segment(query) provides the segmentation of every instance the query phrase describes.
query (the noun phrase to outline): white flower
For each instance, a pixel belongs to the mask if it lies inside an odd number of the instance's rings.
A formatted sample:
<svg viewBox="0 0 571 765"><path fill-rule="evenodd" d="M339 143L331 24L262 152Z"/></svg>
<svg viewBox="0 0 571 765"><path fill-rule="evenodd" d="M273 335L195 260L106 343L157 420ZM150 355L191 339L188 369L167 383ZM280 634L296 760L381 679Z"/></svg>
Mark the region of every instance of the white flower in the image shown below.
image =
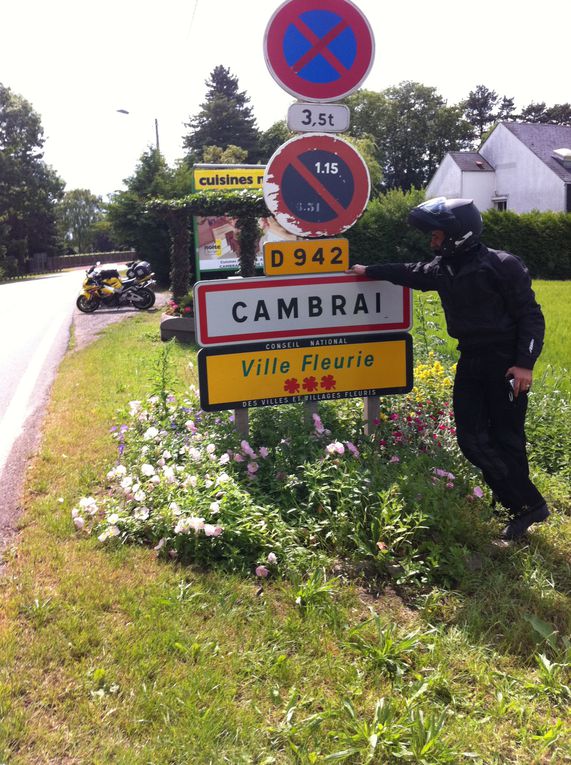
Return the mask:
<svg viewBox="0 0 571 765"><path fill-rule="evenodd" d="M142 490L138 490L134 495L134 499L138 502L143 502L146 498L146 493Z"/></svg>
<svg viewBox="0 0 571 765"><path fill-rule="evenodd" d="M83 529L85 526L85 520L80 516L75 516L73 520L75 527L79 530Z"/></svg>
<svg viewBox="0 0 571 765"><path fill-rule="evenodd" d="M222 472L218 477L216 480L216 485L221 485L231 480L230 476L225 472Z"/></svg>
<svg viewBox="0 0 571 765"><path fill-rule="evenodd" d="M210 454L214 454L216 448L214 444L210 443L209 443L206 448L207 453Z"/></svg>
<svg viewBox="0 0 571 765"><path fill-rule="evenodd" d="M218 464L222 466L223 465L227 464L230 460L230 456L226 453L225 453L218 459Z"/></svg>
<svg viewBox="0 0 571 765"><path fill-rule="evenodd" d="M209 524L204 524L204 530L205 536L210 537L217 537L221 535L224 529L220 526Z"/></svg>
<svg viewBox="0 0 571 765"><path fill-rule="evenodd" d="M155 470L153 466L152 465L148 463L144 463L141 467L141 472L144 476L149 477L153 476L155 474Z"/></svg>
<svg viewBox="0 0 571 765"><path fill-rule="evenodd" d="M191 486L193 488L197 487L198 479L196 475L191 475L184 479L182 483L183 487Z"/></svg>
<svg viewBox="0 0 571 765"><path fill-rule="evenodd" d="M160 467L164 467L166 464L166 460L162 457L157 460L157 465Z"/></svg>
<svg viewBox="0 0 571 765"><path fill-rule="evenodd" d="M119 521L119 517L117 513L113 513L108 516L107 521L110 525L116 525Z"/></svg>
<svg viewBox="0 0 571 765"><path fill-rule="evenodd" d="M120 484L121 488L126 489L130 489L133 483L133 478L130 476L126 476L121 480Z"/></svg>
<svg viewBox="0 0 571 765"><path fill-rule="evenodd" d="M90 497L84 497L80 499L79 504L80 508L89 512L91 508L96 507L96 501L93 497L89 496Z"/></svg>
<svg viewBox="0 0 571 765"><path fill-rule="evenodd" d="M156 427L152 426L147 429L143 435L143 439L148 441L153 439L157 437L159 433L159 431Z"/></svg>
<svg viewBox="0 0 571 765"><path fill-rule="evenodd" d="M204 482L204 485L207 489L213 486L214 482L210 479L206 479Z"/></svg>
<svg viewBox="0 0 571 765"><path fill-rule="evenodd" d="M145 445L141 447L140 453L143 457L144 456L148 453L149 449L149 445Z"/></svg>
<svg viewBox="0 0 571 765"><path fill-rule="evenodd" d="M163 469L164 476L168 483L174 483L176 479L175 480L175 476L174 469L170 466L165 466Z"/></svg>
<svg viewBox="0 0 571 765"><path fill-rule="evenodd" d="M277 563L277 557L274 552L270 552L267 557L267 562L272 565L278 564Z"/></svg>
<svg viewBox="0 0 571 765"><path fill-rule="evenodd" d="M195 433L197 429L195 424L193 420L189 420L185 423L185 427L190 433Z"/></svg>
<svg viewBox="0 0 571 765"><path fill-rule="evenodd" d="M132 417L139 413L140 409L141 411L141 405L142 407L141 401L135 400L130 402L129 403L129 412Z"/></svg>
<svg viewBox="0 0 571 765"><path fill-rule="evenodd" d="M173 515L178 516L181 514L181 510L179 505L175 502L171 502L169 505L169 509L172 513Z"/></svg>
<svg viewBox="0 0 571 765"><path fill-rule="evenodd" d="M192 461L199 462L201 458L201 454L199 450L195 447L191 447L188 452L189 456Z"/></svg>
<svg viewBox="0 0 571 765"><path fill-rule="evenodd" d="M170 451L166 450L164 452L163 450L162 457L166 460L167 460L171 459L172 455Z"/></svg>
<svg viewBox="0 0 571 765"><path fill-rule="evenodd" d="M205 525L204 518L194 517L189 517L189 527L193 529L197 534L201 530L203 530Z"/></svg>
<svg viewBox="0 0 571 765"><path fill-rule="evenodd" d="M98 537L99 542L104 542L111 537L119 536L120 532L117 526L108 526Z"/></svg>
<svg viewBox="0 0 571 765"><path fill-rule="evenodd" d="M141 507L137 507L133 512L133 517L138 520L142 520L143 521L148 519L150 515L150 511L148 507L143 506Z"/></svg>
<svg viewBox="0 0 571 765"><path fill-rule="evenodd" d="M218 502L215 501L211 503L209 508L210 512L210 513L214 515L219 513L220 511L220 506Z"/></svg>
<svg viewBox="0 0 571 765"><path fill-rule="evenodd" d="M159 476L155 474L150 480L151 483L155 485L160 483L160 478Z"/></svg>

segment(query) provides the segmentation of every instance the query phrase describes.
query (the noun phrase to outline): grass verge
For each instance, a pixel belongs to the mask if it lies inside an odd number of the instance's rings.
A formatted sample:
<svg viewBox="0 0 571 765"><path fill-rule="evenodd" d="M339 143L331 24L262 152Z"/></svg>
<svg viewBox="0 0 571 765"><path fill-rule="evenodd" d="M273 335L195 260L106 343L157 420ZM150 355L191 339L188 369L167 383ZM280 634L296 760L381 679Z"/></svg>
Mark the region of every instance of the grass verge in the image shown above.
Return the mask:
<svg viewBox="0 0 571 765"><path fill-rule="evenodd" d="M349 763L561 763L570 761L569 674L571 658L565 638L571 632L571 523L568 515L560 514L528 544L502 551L482 543L475 555L467 555L455 585L401 591L388 581L382 591L369 592L362 582L330 578L328 590L311 589L309 581L268 583L159 561L152 550L134 547L102 548L94 539L75 536L69 512L80 496L96 492L117 451L108 434L119 408L151 391L150 372L158 348L156 316L140 316L108 329L97 343L66 358L54 388L42 448L30 471L21 536L1 581L0 652L0 761L16 765L36 763L155 765L170 763L216 764ZM193 351L176 345L172 347L181 385L192 378Z"/></svg>

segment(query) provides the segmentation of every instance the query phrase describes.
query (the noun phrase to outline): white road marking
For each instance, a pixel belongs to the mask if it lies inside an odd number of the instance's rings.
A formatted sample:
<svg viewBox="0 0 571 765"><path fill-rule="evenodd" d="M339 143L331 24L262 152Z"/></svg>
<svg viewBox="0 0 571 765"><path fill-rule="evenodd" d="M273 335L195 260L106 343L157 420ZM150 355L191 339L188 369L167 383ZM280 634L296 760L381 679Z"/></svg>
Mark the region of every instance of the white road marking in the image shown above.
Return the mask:
<svg viewBox="0 0 571 765"><path fill-rule="evenodd" d="M66 314L62 313L56 317L48 327L31 359L9 404L0 422L0 473L1 473L15 441L21 433L26 420L32 409L30 399L41 373L46 360L63 323L70 314L66 308Z"/></svg>

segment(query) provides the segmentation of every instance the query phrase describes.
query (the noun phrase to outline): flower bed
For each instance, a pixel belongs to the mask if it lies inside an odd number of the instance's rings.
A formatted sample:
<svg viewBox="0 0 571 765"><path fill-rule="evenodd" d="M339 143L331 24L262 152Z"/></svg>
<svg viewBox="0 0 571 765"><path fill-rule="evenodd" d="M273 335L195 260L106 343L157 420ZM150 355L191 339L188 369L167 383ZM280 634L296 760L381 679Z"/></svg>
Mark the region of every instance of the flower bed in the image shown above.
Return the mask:
<svg viewBox="0 0 571 765"><path fill-rule="evenodd" d="M400 581L451 575L460 552L474 532L473 507L485 510L482 488L473 485L474 475L458 453L448 398L450 379L443 367L433 364L410 395L385 399L375 436L365 436L362 427L362 401L354 400L323 404L309 431L303 422L303 408L299 405L251 410L251 438L241 440L233 425L231 414L201 412L195 388L181 401L165 394L131 403L124 423L113 431L118 443L118 462L107 475L108 494L101 499L86 498L73 510L76 527L96 533L101 542L117 541L152 545L159 554L186 562L213 565L264 577L275 574L293 576L339 559L350 565L368 565L380 574L390 572Z"/></svg>

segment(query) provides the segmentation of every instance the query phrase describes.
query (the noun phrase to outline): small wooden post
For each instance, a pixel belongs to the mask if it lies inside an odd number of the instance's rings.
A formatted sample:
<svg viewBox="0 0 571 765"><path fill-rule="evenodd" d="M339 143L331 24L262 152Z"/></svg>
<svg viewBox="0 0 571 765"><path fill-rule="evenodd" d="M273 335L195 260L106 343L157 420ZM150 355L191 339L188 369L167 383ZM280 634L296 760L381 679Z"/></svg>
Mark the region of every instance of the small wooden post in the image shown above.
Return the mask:
<svg viewBox="0 0 571 765"><path fill-rule="evenodd" d="M364 430L366 435L369 436L373 434L376 427L375 421L379 421L380 409L380 399L377 397L366 397L363 399L364 403L363 418L365 422Z"/></svg>
<svg viewBox="0 0 571 765"><path fill-rule="evenodd" d="M318 412L318 401L304 401L303 405L304 407L304 422L306 426L313 426L313 414Z"/></svg>
<svg viewBox="0 0 571 765"><path fill-rule="evenodd" d="M247 407L243 408L234 410L234 424L238 432L242 436L247 439L249 436L249 411Z"/></svg>

